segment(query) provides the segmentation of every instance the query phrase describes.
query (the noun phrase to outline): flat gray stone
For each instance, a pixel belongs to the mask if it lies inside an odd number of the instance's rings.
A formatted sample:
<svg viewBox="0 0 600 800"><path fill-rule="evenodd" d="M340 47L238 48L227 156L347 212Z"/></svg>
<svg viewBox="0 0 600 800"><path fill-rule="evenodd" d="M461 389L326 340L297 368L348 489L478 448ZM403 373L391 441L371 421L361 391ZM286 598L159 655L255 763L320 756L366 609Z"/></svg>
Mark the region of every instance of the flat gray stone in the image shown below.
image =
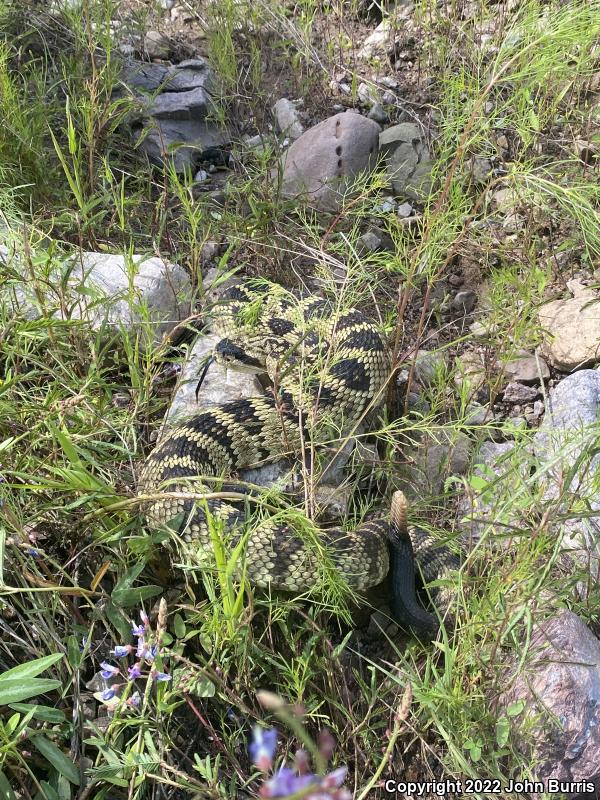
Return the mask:
<svg viewBox="0 0 600 800"><path fill-rule="evenodd" d="M502 370L509 380L516 381L526 384L537 384L550 378L550 371L546 362L542 357L529 353L523 352L522 354L503 365Z"/></svg>
<svg viewBox="0 0 600 800"><path fill-rule="evenodd" d="M157 95L146 108L147 113L158 119L181 120L204 120L213 109L208 92L202 87L197 87L186 91L170 92L164 92Z"/></svg>
<svg viewBox="0 0 600 800"><path fill-rule="evenodd" d="M505 710L514 703L524 703L524 711L511 719L511 725L522 726L526 735L514 738L534 768L535 780L546 783L551 780L570 782L590 782L600 789L600 642L577 615L568 610L561 610L556 616L534 625L531 635L528 657L521 672L516 674L516 666L510 665L505 680L511 687L498 700L499 711ZM584 792L571 790L564 793L569 798L586 796ZM550 796L564 796L561 791L550 792ZM526 750L523 741L532 743ZM543 793L535 793L536 798L541 798Z"/></svg>
<svg viewBox="0 0 600 800"><path fill-rule="evenodd" d="M335 212L340 208L345 191L360 172L370 172L376 164L378 152L379 125L360 114L345 112L329 118L309 129L292 144L282 158L282 195L287 198L298 198L321 210Z"/></svg>
<svg viewBox="0 0 600 800"><path fill-rule="evenodd" d="M531 386L529 386L516 382L511 382L506 387L503 394L503 400L508 403L517 404L527 403L533 401L539 394L539 390Z"/></svg>
<svg viewBox="0 0 600 800"><path fill-rule="evenodd" d="M185 61L173 67L157 64L148 64L132 60L124 61L121 74L122 83L140 99L140 118L133 123L133 130L137 137L137 145L152 162L160 166L166 163L172 164L179 174L187 171L196 172L199 161L204 160L208 151L220 150L230 143L231 137L226 128L216 122L216 109L212 96L217 87L217 83L206 61L199 58Z"/></svg>
<svg viewBox="0 0 600 800"><path fill-rule="evenodd" d="M207 151L225 146L228 142L230 137L226 130L214 123L200 120L165 120L156 120L145 129L139 133L139 142L138 147L147 155L151 162L160 165L167 160L172 161L177 172L181 173L186 170L195 171L198 162L202 160Z"/></svg>
<svg viewBox="0 0 600 800"><path fill-rule="evenodd" d="M405 122L388 128L381 133L379 139L380 150L387 163L387 171L394 193L397 197L421 201L425 200L431 191L431 175L432 163L429 151L421 130L420 126L415 123Z"/></svg>
<svg viewBox="0 0 600 800"><path fill-rule="evenodd" d="M214 76L207 63L201 59L188 60L173 67L169 67L159 64L128 60L123 64L120 79L128 87L142 93L154 93L158 91L172 93L202 88L211 93L216 89L216 82Z"/></svg>

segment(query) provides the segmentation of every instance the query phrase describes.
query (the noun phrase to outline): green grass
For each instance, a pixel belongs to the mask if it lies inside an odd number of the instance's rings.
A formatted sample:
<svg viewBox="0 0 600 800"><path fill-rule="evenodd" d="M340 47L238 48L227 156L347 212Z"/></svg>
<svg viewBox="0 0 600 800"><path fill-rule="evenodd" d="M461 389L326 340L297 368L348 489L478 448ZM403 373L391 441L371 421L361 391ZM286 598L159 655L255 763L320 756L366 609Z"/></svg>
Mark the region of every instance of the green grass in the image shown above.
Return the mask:
<svg viewBox="0 0 600 800"><path fill-rule="evenodd" d="M301 738L328 726L337 741L335 763L350 765L348 784L358 798L377 796L383 778L528 777L534 767L520 749L522 709L495 712L493 701L504 689L504 662L525 659L533 623L567 605L590 622L597 615L597 587L581 600L573 590L583 571L564 571L551 521L565 513L564 503L585 514L569 494L569 474L558 498L545 499L528 446L532 431L520 432L502 476L448 478L439 493L423 493L419 472L426 448L468 434L475 442L502 435L503 424L470 425L471 404L483 393L493 397L501 384L497 365L540 342L536 311L546 294L569 278L572 262L592 269L600 249L597 166L582 164L570 144L589 130L591 114L585 85L597 67L594 50L600 30L598 3L521 3L494 26L486 46L476 46L476 24L495 18L497 6L482 1L469 21L427 2L418 2L414 15L424 33L420 69L432 75L436 111L434 192L411 227L393 217L384 221L396 251L362 254L357 241L386 193L381 173L359 180L339 217L326 221L279 201L268 178L278 150L252 155L236 144L244 161L231 173L223 206L193 197L190 183L168 170L151 170L132 149L122 127L132 103L115 97L119 63L108 21L120 11L117 3L89 0L54 21L32 3L0 6L0 206L12 255L1 268L0 484L0 669L29 664L30 695L44 711L6 707L0 675L0 794L67 800L76 795L80 763L88 766L86 798L176 796L231 798L258 788L245 748L253 721L277 722L283 733L282 752L292 753ZM216 570L202 570L184 549L174 549L173 576L164 576L164 533L147 531L134 498L136 475L168 404L170 386L157 390L154 380L163 366L147 320L136 333L92 328L72 313L81 297L68 283L68 254L79 247L118 252L157 252L186 266L203 299L202 244L217 240L226 243L220 266L296 285L298 274L313 273L341 306L366 308L378 319L394 350L396 367L410 369L410 359L423 347L447 356L424 395L429 405L407 417L391 406L373 428L381 459L370 471L375 497L357 491L348 525L352 528L367 511L384 507L391 488L413 489L412 517L452 544L465 525L455 507L459 494L482 495L490 503L478 542L457 577L457 623L435 646L386 635L372 641L353 628L341 590L305 599L254 592L237 570L239 557L215 528ZM303 2L294 15L266 0L247 13L236 3L216 4L207 21L207 50L223 82L222 114L240 119L253 115L258 130L265 130L274 70L294 96L313 96L317 113L329 114L328 83L341 56L359 84L359 62L345 40L356 30L358 8ZM130 618L162 597L168 602L164 641L174 681L146 694L140 712L119 710L104 727L86 684L116 644L130 641ZM478 316L491 332L481 341L439 309L435 289L458 267L481 287ZM473 185L468 166L473 155L497 155L500 134L512 145L504 174L490 177L490 187ZM490 201L491 191L512 187L524 221L517 235L500 235L503 216ZM457 354L478 347L487 365L482 388L458 378ZM305 726L260 704L261 688L303 707ZM24 279L38 311L28 316L14 302ZM570 252L570 266L562 271L547 250ZM347 267L343 284L331 280L331 269ZM272 492L261 503L281 505L285 500ZM303 520L303 506L284 513Z"/></svg>

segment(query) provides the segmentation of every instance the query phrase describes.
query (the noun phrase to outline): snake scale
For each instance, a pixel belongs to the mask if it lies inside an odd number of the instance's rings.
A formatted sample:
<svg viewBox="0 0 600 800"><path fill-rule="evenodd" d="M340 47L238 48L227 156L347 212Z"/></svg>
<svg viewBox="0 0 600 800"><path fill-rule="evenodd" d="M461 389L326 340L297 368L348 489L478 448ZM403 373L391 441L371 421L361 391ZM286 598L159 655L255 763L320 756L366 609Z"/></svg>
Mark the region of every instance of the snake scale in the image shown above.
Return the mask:
<svg viewBox="0 0 600 800"><path fill-rule="evenodd" d="M224 292L212 315L214 330L222 337L213 354L218 362L246 371L267 373L274 384L270 394L226 403L199 412L165 435L149 456L140 474L139 495L153 496L144 513L152 526L174 526L180 535L210 556L216 519L232 537L231 546L236 546L246 521L245 509L218 495L201 502L177 494L204 491L215 494L210 480L202 485L201 477L232 477L240 470L304 453L315 428L324 427L342 436L382 402L391 368L384 341L375 325L359 310L344 310L318 296L298 297L267 281L256 280L235 285ZM423 531L407 528L404 496L399 491L393 495L390 518L365 521L352 531L332 527L317 531L317 546L308 546L304 521L278 514L258 520L245 540L245 566L247 578L256 586L299 592L310 590L314 585L324 555L353 591L362 592L389 579L392 613L401 624L423 638L430 638L438 627L436 617L419 606L415 592L415 559L426 583L437 578L444 569L455 567L454 557Z"/></svg>

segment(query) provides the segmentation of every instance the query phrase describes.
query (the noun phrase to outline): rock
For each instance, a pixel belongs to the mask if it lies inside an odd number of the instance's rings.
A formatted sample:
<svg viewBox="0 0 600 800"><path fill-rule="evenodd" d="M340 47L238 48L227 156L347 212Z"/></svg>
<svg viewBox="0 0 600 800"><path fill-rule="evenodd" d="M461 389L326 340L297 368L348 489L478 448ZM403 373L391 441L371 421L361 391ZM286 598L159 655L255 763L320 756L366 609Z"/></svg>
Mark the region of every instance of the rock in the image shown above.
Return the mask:
<svg viewBox="0 0 600 800"><path fill-rule="evenodd" d="M447 358L445 353L441 351L435 351L419 350L415 360L414 373L415 378L422 386L426 387L435 386L439 376L445 374L447 367Z"/></svg>
<svg viewBox="0 0 600 800"><path fill-rule="evenodd" d="M379 102L375 102L371 107L367 115L369 119L371 119L380 124L384 124L389 121L389 117L383 105Z"/></svg>
<svg viewBox="0 0 600 800"><path fill-rule="evenodd" d="M144 37L144 50L150 59L165 59L169 57L171 49L169 42L161 33L155 30L149 30Z"/></svg>
<svg viewBox="0 0 600 800"><path fill-rule="evenodd" d="M402 219L409 218L414 212L412 205L408 202L404 202L398 206L396 212L398 217Z"/></svg>
<svg viewBox="0 0 600 800"><path fill-rule="evenodd" d="M600 372L593 370L582 370L565 378L549 394L544 417L539 429L534 436L534 450L539 462L538 468L539 480L544 490L544 498L549 500L560 497L566 477L569 475L567 491L585 505L586 512L600 512L600 496L596 476L600 467L600 454L595 452L600 416ZM598 580L600 551L600 514L581 516L571 500L569 507L562 509L563 521L557 524L558 533L562 538L561 547L586 569L590 571L594 580Z"/></svg>
<svg viewBox="0 0 600 800"><path fill-rule="evenodd" d="M490 159L482 156L473 156L469 163L469 170L471 178L475 184L484 185L492 178L494 169L493 165Z"/></svg>
<svg viewBox="0 0 600 800"><path fill-rule="evenodd" d="M196 399L196 388L206 362L220 338L217 334L200 336L194 345L183 367L166 419L166 425L172 426L197 413L202 409L216 406L225 402L263 395L263 391L256 375L228 369L214 362L210 365Z"/></svg>
<svg viewBox="0 0 600 800"><path fill-rule="evenodd" d="M536 400L533 405L533 410L534 414L537 418L541 417L544 413L545 409L545 403L541 400Z"/></svg>
<svg viewBox="0 0 600 800"><path fill-rule="evenodd" d="M534 624L529 644L528 656L520 673L516 673L515 664L508 668L505 681L511 688L501 695L498 702L500 712L517 703L525 704L523 712L512 718L511 725L521 725L526 734L516 739L533 768L533 778L548 785L547 781L553 780L578 783L588 781L600 787L600 642L576 614L564 608L553 617ZM572 789L564 794L571 799L584 794ZM551 794L564 796L558 787ZM537 793L539 799L547 794ZM530 742L526 751L524 742Z"/></svg>
<svg viewBox="0 0 600 800"><path fill-rule="evenodd" d="M362 254L385 251L390 252L395 252L395 247L393 239L384 231L374 226L357 239L357 253Z"/></svg>
<svg viewBox="0 0 600 800"><path fill-rule="evenodd" d="M159 88L163 92L179 92L202 88L212 95L217 89L217 82L207 62L200 58L185 60L174 67L126 59L122 66L120 78L126 86L140 93L155 93Z"/></svg>
<svg viewBox="0 0 600 800"><path fill-rule="evenodd" d="M471 426L481 426L492 421L493 419L493 414L489 407L474 403L473 403L468 405L465 411L465 423Z"/></svg>
<svg viewBox="0 0 600 800"><path fill-rule="evenodd" d="M209 174L206 170L202 169L201 168L194 176L194 182L197 183L201 183L205 181L209 178Z"/></svg>
<svg viewBox="0 0 600 800"><path fill-rule="evenodd" d="M369 85L364 82L361 82L358 87L357 92L357 96L359 101L366 106L369 106L376 102L376 96L373 89Z"/></svg>
<svg viewBox="0 0 600 800"><path fill-rule="evenodd" d="M185 91L169 91L158 94L146 108L147 112L156 119L181 120L204 120L212 110L210 97L207 91L202 87L198 87Z"/></svg>
<svg viewBox="0 0 600 800"><path fill-rule="evenodd" d="M147 258L141 255L133 255L130 259L118 254L100 253L83 251L72 257L68 283L70 318L87 320L95 330L105 324L134 329L148 322L154 328L154 340L159 341L164 333L172 327L175 321L189 316L192 293L191 282L185 270L177 264L170 264L156 257ZM61 318L61 309L49 309L47 304L40 308L39 301L33 288L27 279L15 287L18 308L31 320L52 312L56 318ZM10 257L3 247L0 257L0 262ZM13 258L12 269L19 269ZM64 279L57 274L56 281Z"/></svg>
<svg viewBox="0 0 600 800"><path fill-rule="evenodd" d="M587 290L571 299L553 301L542 306L538 313L539 322L544 331L544 341L540 348L541 352L556 369L569 372L600 361L600 299L592 290Z"/></svg>
<svg viewBox="0 0 600 800"><path fill-rule="evenodd" d="M134 122L133 131L138 137L139 148L156 164L161 165L168 161L173 164L177 172L192 170L201 161L216 157L229 142L230 136L226 128L214 121L217 112L212 96L217 89L217 83L207 63L201 58L187 60L174 67L131 61L124 62L121 74L121 81L139 98L143 118Z"/></svg>
<svg viewBox="0 0 600 800"><path fill-rule="evenodd" d="M138 146L148 157L151 162L160 165L169 160L179 174L197 167L198 162L221 156L229 140L229 135L219 126L211 122L195 120L158 120L147 124L145 128L137 128Z"/></svg>
<svg viewBox="0 0 600 800"><path fill-rule="evenodd" d="M518 356L502 365L502 370L506 377L513 381L526 384L537 384L550 378L550 371L544 359L536 355L522 351Z"/></svg>
<svg viewBox="0 0 600 800"><path fill-rule="evenodd" d="M358 52L358 58L364 60L369 60L377 52L384 54L390 45L392 36L390 20L386 17L365 40L362 46Z"/></svg>
<svg viewBox="0 0 600 800"><path fill-rule="evenodd" d="M353 493L353 486L343 486L319 484L314 490L314 495L318 516L325 519L335 520L347 518L350 501Z"/></svg>
<svg viewBox="0 0 600 800"><path fill-rule="evenodd" d="M383 198L379 206L375 208L376 213L383 215L389 214L395 210L396 206L396 201L392 196L388 196Z"/></svg>
<svg viewBox="0 0 600 800"><path fill-rule="evenodd" d="M379 125L359 114L346 112L338 114L309 129L289 147L282 160L282 179L281 192L286 198L302 197L318 209L335 212L339 209L348 186L359 173L372 170L377 162Z"/></svg>
<svg viewBox="0 0 600 800"><path fill-rule="evenodd" d="M465 290L457 293L452 302L452 309L457 312L463 315L469 314L476 306L478 298L476 292L469 290Z"/></svg>
<svg viewBox="0 0 600 800"><path fill-rule="evenodd" d="M428 148L422 134L420 126L414 123L406 122L388 128L381 133L379 139L380 149L387 163L387 171L394 192L397 197L407 198L419 201L425 200L431 190L431 176L432 162Z"/></svg>
<svg viewBox="0 0 600 800"><path fill-rule="evenodd" d="M284 98L280 98L274 105L273 110L280 132L292 140L298 139L304 132L304 127L300 119L299 113L294 103L288 99Z"/></svg>
<svg viewBox="0 0 600 800"><path fill-rule="evenodd" d="M484 339L494 335L497 331L497 327L491 321L487 320L485 321L477 320L468 327L473 336L478 339Z"/></svg>
<svg viewBox="0 0 600 800"><path fill-rule="evenodd" d="M463 433L450 432L444 437L445 441L434 442L430 440L424 442L411 453L412 462L400 470L408 484L405 489L413 496L431 495L435 496L443 494L446 479L453 475L463 475L468 471L473 444L469 436Z"/></svg>
<svg viewBox="0 0 600 800"><path fill-rule="evenodd" d="M473 460L473 468L472 475L477 478L476 489L472 483L470 489L461 496L458 505L460 517L459 528L462 542L468 549L472 548L490 526L494 526L494 538L502 544L505 537L510 538L512 528L506 524L512 522L513 504L506 500L511 497L510 487L520 485L526 477L514 469L516 446L514 442L497 443L487 441L482 444ZM528 458L519 459L519 463L523 463L523 473L527 471Z"/></svg>
<svg viewBox="0 0 600 800"><path fill-rule="evenodd" d="M504 402L513 404L520 403L525 403L533 400L538 396L539 392L536 388L515 382L511 382L506 387L504 391L503 398Z"/></svg>
<svg viewBox="0 0 600 800"><path fill-rule="evenodd" d="M455 365L457 370L455 380L456 386L468 381L471 391L476 391L484 385L487 379L485 361L483 354L477 351L469 350L463 353L460 357L456 359Z"/></svg>

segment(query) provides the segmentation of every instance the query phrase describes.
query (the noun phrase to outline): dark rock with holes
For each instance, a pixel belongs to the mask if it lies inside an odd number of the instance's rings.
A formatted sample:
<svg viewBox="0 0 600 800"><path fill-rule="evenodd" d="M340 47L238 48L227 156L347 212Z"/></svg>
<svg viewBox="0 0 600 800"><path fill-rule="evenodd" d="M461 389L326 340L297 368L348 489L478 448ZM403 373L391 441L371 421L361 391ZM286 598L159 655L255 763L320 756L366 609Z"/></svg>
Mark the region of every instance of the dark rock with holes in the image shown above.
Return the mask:
<svg viewBox="0 0 600 800"><path fill-rule="evenodd" d="M548 784L548 780L584 784L590 782L596 789L600 788L600 642L577 615L566 609L550 618L533 626L528 655L521 672L517 672L515 663L508 667L505 681L510 687L498 700L498 710L501 715L510 705L523 705L523 711L511 719L524 731L517 740L523 753L532 764L535 780ZM592 790L580 786L561 791L558 787L550 795L573 798L580 796L592 796ZM538 798L549 795L537 793Z"/></svg>
<svg viewBox="0 0 600 800"><path fill-rule="evenodd" d="M380 126L375 122L357 113L345 112L331 117L309 129L292 144L282 158L281 192L284 197L301 199L317 209L334 212L340 208L345 192L359 173L372 171L377 161Z"/></svg>
<svg viewBox="0 0 600 800"><path fill-rule="evenodd" d="M431 175L432 163L430 153L419 125L411 122L404 122L384 130L380 135L379 140L380 151L385 157L387 165L387 171L394 193L398 197L421 201L426 199L431 189Z"/></svg>
<svg viewBox="0 0 600 800"><path fill-rule="evenodd" d="M186 60L175 67L131 61L124 62L121 75L122 82L139 100L140 116L131 124L139 147L155 164L172 163L177 172L195 171L200 162L226 163L226 150L230 137L225 127L216 123L217 111L213 98L218 85L207 63L201 58Z"/></svg>

